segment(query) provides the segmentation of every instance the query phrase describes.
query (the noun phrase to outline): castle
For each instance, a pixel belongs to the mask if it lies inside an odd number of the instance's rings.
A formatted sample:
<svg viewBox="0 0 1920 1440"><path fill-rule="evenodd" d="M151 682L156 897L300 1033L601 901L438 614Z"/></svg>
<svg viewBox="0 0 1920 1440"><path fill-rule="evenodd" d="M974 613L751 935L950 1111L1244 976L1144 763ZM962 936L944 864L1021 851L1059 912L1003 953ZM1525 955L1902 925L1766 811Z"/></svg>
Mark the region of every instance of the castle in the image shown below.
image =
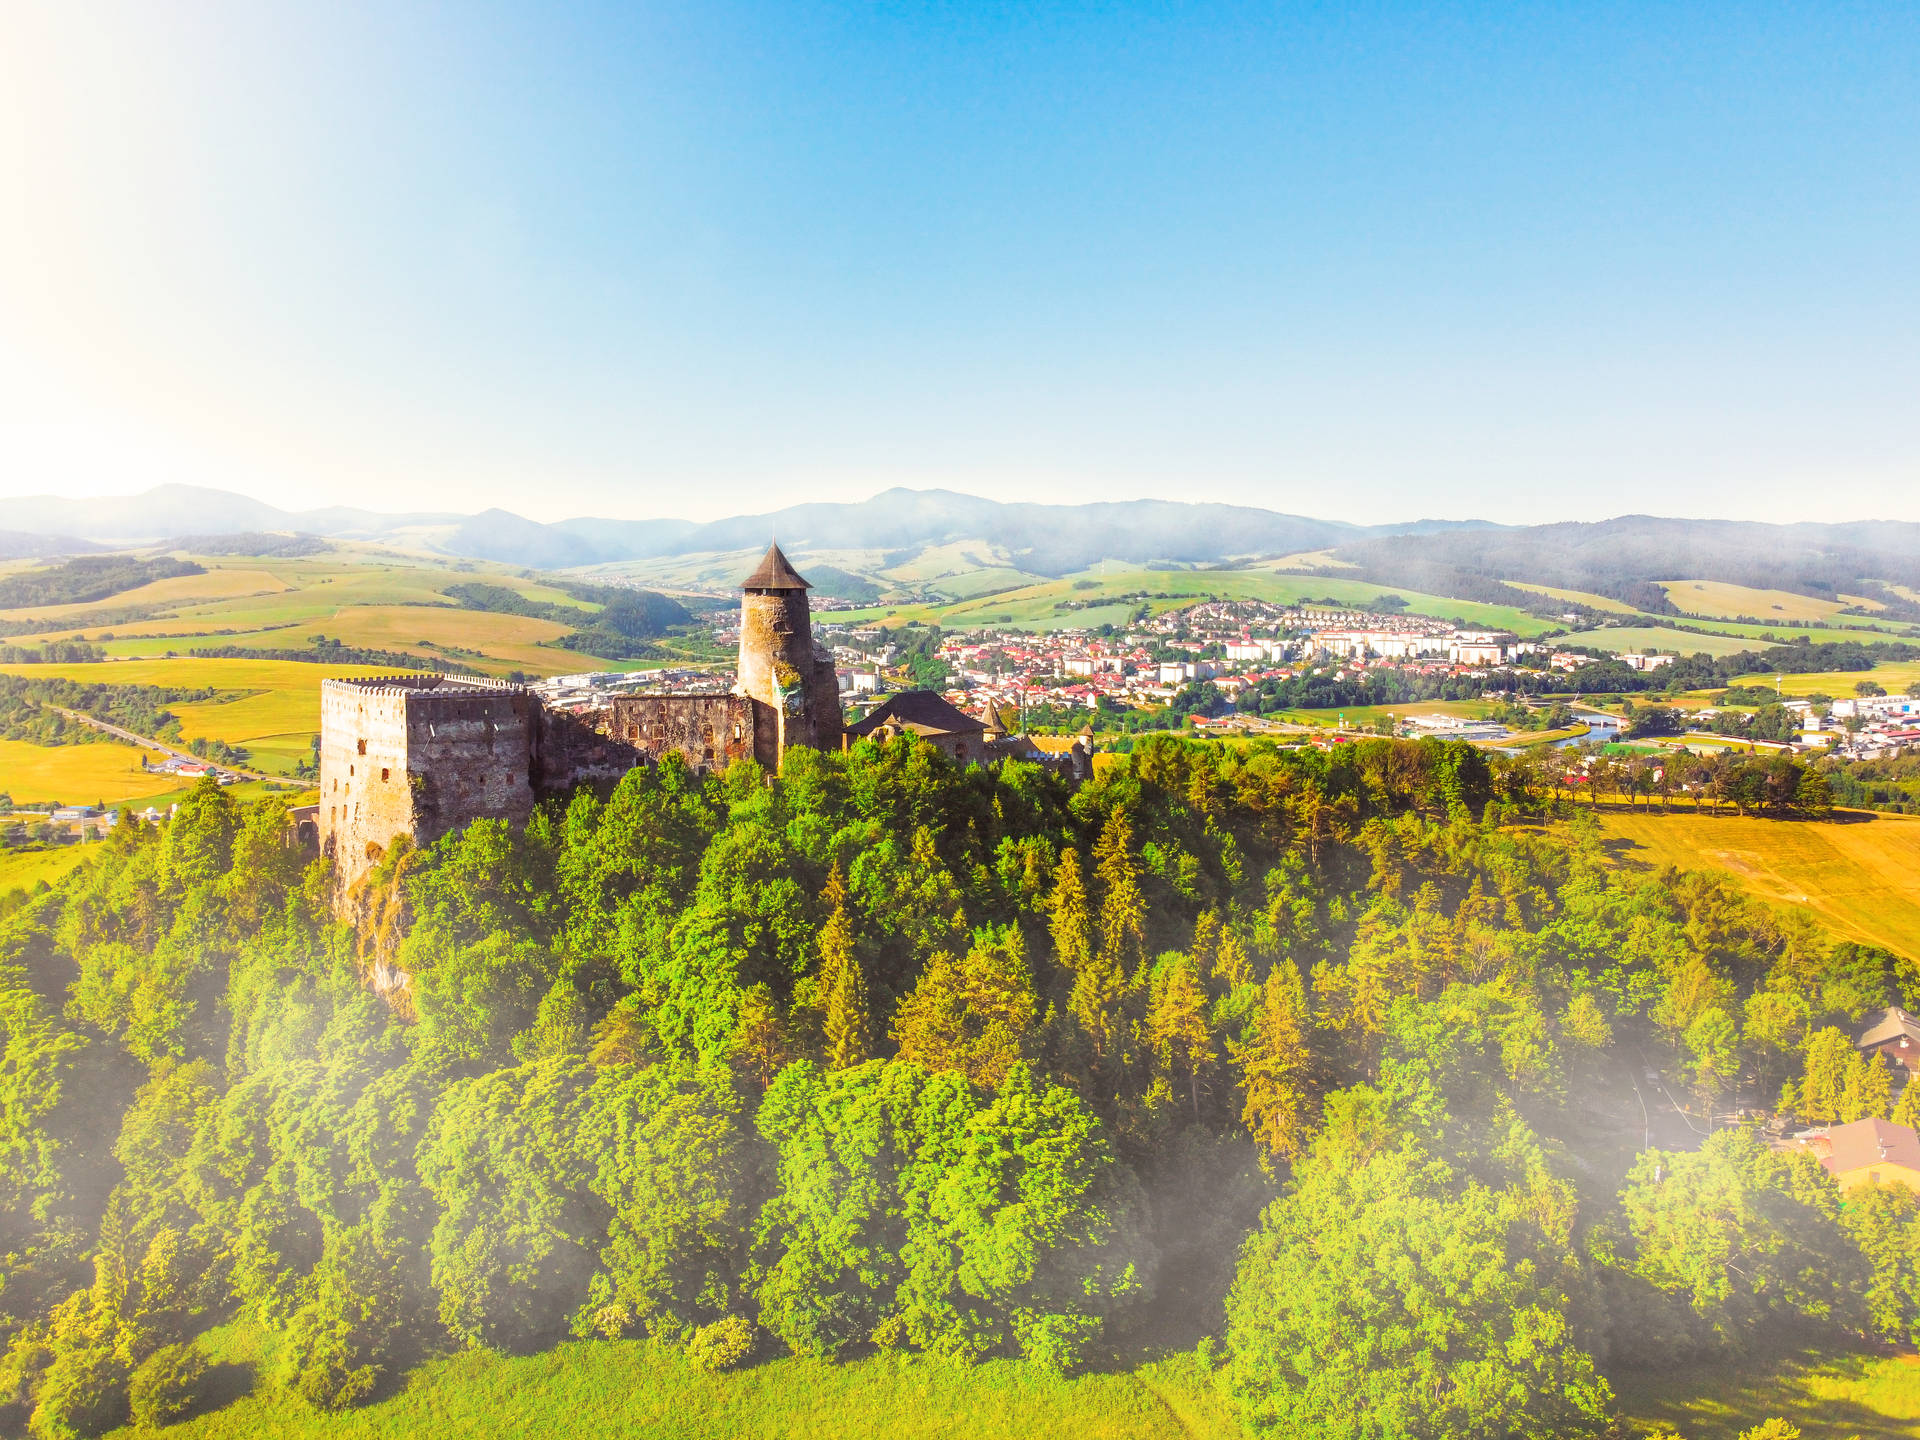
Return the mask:
<svg viewBox="0 0 1920 1440"><path fill-rule="evenodd" d="M495 680L424 676L322 681L318 840L344 886L372 869L399 836L424 845L478 817L526 821L538 799L587 781L616 780L633 767L678 751L697 769L723 768L736 759L752 759L776 771L788 747L842 748L844 728L833 661L813 640L807 583L775 544L743 585L737 680L732 694L619 696L598 710L581 713L551 709L525 686Z"/></svg>

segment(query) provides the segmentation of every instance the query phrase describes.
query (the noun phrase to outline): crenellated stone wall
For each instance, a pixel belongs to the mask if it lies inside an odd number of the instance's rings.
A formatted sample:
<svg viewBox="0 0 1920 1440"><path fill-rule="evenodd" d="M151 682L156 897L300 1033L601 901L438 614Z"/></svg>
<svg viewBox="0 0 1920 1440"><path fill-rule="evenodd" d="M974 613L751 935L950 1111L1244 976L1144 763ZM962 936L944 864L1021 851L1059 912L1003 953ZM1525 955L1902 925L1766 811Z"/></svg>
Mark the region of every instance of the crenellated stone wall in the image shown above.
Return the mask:
<svg viewBox="0 0 1920 1440"><path fill-rule="evenodd" d="M399 835L424 845L478 817L524 822L539 798L583 783L616 781L636 765L650 764L677 750L695 770L723 769L737 759L754 759L771 769L778 765L777 727L768 708L742 695L620 697L604 708L578 713L547 709L529 690L513 684L440 677L399 677L388 681L324 680L322 687L321 799L314 817L322 852L334 861L339 882L347 886L375 867Z"/></svg>

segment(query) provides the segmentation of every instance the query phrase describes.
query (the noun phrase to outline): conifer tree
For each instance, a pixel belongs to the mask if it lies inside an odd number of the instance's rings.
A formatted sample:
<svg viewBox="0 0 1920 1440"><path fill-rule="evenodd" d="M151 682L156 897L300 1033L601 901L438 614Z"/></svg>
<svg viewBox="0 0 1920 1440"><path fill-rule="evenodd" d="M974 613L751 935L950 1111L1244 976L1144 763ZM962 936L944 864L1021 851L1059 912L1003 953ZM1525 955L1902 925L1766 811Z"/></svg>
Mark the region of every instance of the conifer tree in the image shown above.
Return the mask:
<svg viewBox="0 0 1920 1440"><path fill-rule="evenodd" d="M840 867L835 863L824 896L830 908L829 918L820 935L819 995L825 1014L826 1061L830 1069L850 1068L872 1057L871 1033L866 980L854 950L852 928L847 905L847 891Z"/></svg>
<svg viewBox="0 0 1920 1440"><path fill-rule="evenodd" d="M1236 931L1227 928L1222 935L1213 967L1213 975L1231 989L1250 982L1254 978L1252 965L1245 942Z"/></svg>
<svg viewBox="0 0 1920 1440"><path fill-rule="evenodd" d="M996 1089L1012 1068L1037 1048L1037 1006L1019 926L1009 926L1001 937L975 944L962 960L944 952L935 956L896 1013L892 1031L900 1058L932 1072L955 1070L982 1087Z"/></svg>
<svg viewBox="0 0 1920 1440"><path fill-rule="evenodd" d="M1191 958L1176 952L1164 957L1154 969L1144 1035L1159 1074L1170 1082L1176 1077L1185 1076L1195 1120L1199 1119L1198 1076L1218 1059L1206 1017L1206 996Z"/></svg>
<svg viewBox="0 0 1920 1440"><path fill-rule="evenodd" d="M1099 951L1103 961L1126 979L1137 975L1144 964L1146 907L1139 883L1140 865L1131 850L1132 826L1124 810L1116 810L1103 830L1094 852L1096 878L1101 888L1099 931Z"/></svg>
<svg viewBox="0 0 1920 1440"><path fill-rule="evenodd" d="M1095 945L1094 925L1078 853L1070 847L1064 849L1056 870L1049 906L1051 913L1050 929L1057 963L1070 974L1078 974L1092 956Z"/></svg>
<svg viewBox="0 0 1920 1440"><path fill-rule="evenodd" d="M1920 1131L1920 1085L1909 1079L1902 1091L1898 1102L1891 1117L1893 1123Z"/></svg>
<svg viewBox="0 0 1920 1440"><path fill-rule="evenodd" d="M1815 1123L1832 1123L1840 1119L1854 1052L1851 1040L1844 1032L1832 1027L1825 1027L1809 1036L1806 1045L1803 1078L1798 1088L1796 1108L1802 1117Z"/></svg>
<svg viewBox="0 0 1920 1440"><path fill-rule="evenodd" d="M1877 1054L1868 1059L1855 1053L1849 1065L1840 1107L1842 1122L1871 1118L1886 1118L1891 1105L1891 1074L1883 1057Z"/></svg>
<svg viewBox="0 0 1920 1440"><path fill-rule="evenodd" d="M1265 983L1249 1037L1244 1044L1229 1044L1234 1061L1241 1067L1245 1102L1241 1117L1261 1147L1263 1165L1270 1168L1274 1160L1290 1160L1303 1152L1309 1137L1308 1051L1305 1032L1307 1013L1305 993L1297 967L1285 960L1275 964Z"/></svg>

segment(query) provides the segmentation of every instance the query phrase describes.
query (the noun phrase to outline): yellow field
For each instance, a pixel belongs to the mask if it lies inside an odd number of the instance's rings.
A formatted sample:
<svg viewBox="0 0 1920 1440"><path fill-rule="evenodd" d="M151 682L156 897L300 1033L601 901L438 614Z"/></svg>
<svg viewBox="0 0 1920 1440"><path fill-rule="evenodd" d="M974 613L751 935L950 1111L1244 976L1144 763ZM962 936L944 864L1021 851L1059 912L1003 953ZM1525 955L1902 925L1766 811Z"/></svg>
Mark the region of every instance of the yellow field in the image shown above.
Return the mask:
<svg viewBox="0 0 1920 1440"><path fill-rule="evenodd" d="M27 804L50 802L90 804L103 800L111 806L128 800L142 800L181 787L179 777L141 772L142 757L150 753L115 741L63 746L42 746L15 740L0 740L0 790L11 795L15 802Z"/></svg>
<svg viewBox="0 0 1920 1440"><path fill-rule="evenodd" d="M1735 876L1746 891L1762 899L1809 909L1838 935L1920 957L1920 818L1848 811L1844 822L1808 822L1691 814L1668 815L1602 809L1597 816L1606 835L1629 843L1622 853L1626 859L1693 869L1716 869Z"/></svg>
<svg viewBox="0 0 1920 1440"><path fill-rule="evenodd" d="M328 676L355 677L394 672L363 667L332 667L304 662L176 657L111 661L91 664L0 667L11 673L42 677L58 676L84 683L143 684L188 688L211 687L240 698L178 704L170 707L180 718L183 737L189 742L204 737L256 749L257 769L281 774L309 755L309 737L319 729L319 683ZM23 750L42 755L67 754L109 746L41 747L15 742ZM24 756L12 763L0 763L0 791L18 769L27 768ZM15 799L92 799L66 793L34 797L15 790ZM162 789L178 786L177 780L162 785Z"/></svg>
<svg viewBox="0 0 1920 1440"><path fill-rule="evenodd" d="M1902 661L1883 664L1870 671L1799 674L1787 673L1780 681L1779 692L1788 698L1822 693L1835 698L1852 698L1856 682L1870 681L1879 685L1890 694L1903 694L1909 684L1920 679L1920 662ZM1737 677L1734 683L1772 689L1775 685L1775 674L1768 673Z"/></svg>
<svg viewBox="0 0 1920 1440"><path fill-rule="evenodd" d="M282 592L290 588L287 582L262 569L209 568L204 574L170 577L108 597L101 601L0 611L0 618L14 619L31 618L56 622L63 617L102 609L160 604L201 604L211 601Z"/></svg>
<svg viewBox="0 0 1920 1440"><path fill-rule="evenodd" d="M1717 581L1676 580L1655 582L1665 589L1671 601L1683 612L1730 620L1745 615L1760 619L1772 618L1789 621L1821 621L1830 619L1851 603L1875 610L1884 607L1858 596L1843 596L1836 602L1779 590L1750 588Z"/></svg>
<svg viewBox="0 0 1920 1440"><path fill-rule="evenodd" d="M96 849L93 845L74 844L51 850L0 851L0 895L19 888L31 892L42 879L51 885L83 862Z"/></svg>
<svg viewBox="0 0 1920 1440"><path fill-rule="evenodd" d="M1514 581L1506 581L1514 588L1548 596L1599 611L1630 615L1640 613L1632 606L1624 602L1596 593Z"/></svg>

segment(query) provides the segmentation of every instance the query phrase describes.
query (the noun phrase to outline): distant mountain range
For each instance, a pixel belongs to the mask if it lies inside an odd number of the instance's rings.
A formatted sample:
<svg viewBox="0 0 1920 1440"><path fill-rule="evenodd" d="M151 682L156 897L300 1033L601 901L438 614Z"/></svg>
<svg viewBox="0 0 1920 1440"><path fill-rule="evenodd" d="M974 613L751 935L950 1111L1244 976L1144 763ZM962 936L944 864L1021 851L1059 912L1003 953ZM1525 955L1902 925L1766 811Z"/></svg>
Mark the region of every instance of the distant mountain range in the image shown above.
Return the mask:
<svg viewBox="0 0 1920 1440"><path fill-rule="evenodd" d="M1542 596L1513 588L1516 583L1591 592L1655 612L1673 608L1658 580L1708 579L1832 598L1856 595L1920 619L1920 525L1903 522L1783 525L1628 516L1602 522L1523 526L1429 520L1362 526L1240 506L1148 500L1072 505L1003 503L942 490L891 489L860 503L807 504L712 522L586 517L543 524L506 511L386 513L346 507L291 511L226 491L170 484L131 497L76 499L47 496L0 500L0 557L23 558L149 545L234 532L279 532L391 544L545 570L630 565L657 580L732 573L739 555L756 552L771 538L855 588L917 570L937 573L931 558L950 550L964 557L959 569L1002 570L1009 576L1059 577L1108 561L1140 566L1219 566L1286 556L1308 556L1305 566L1435 594L1540 606Z"/></svg>
<svg viewBox="0 0 1920 1440"><path fill-rule="evenodd" d="M1313 551L1360 538L1463 528L1460 522L1421 521L1400 525L1358 526L1238 506L1149 500L1073 505L1007 504L945 491L889 490L861 503L803 505L703 524L675 519L622 520L591 516L543 524L498 508L467 516L449 513L389 514L345 507L293 512L226 491L169 484L132 497L83 499L42 496L0 501L0 530L31 546L11 553L52 553L53 537L96 545L156 544L176 537L230 532L288 531L331 538L421 543L446 553L548 570L666 557L762 548L773 534L794 550L911 550L958 542L982 542L1035 574L1062 575L1098 562L1211 564L1238 557Z"/></svg>

